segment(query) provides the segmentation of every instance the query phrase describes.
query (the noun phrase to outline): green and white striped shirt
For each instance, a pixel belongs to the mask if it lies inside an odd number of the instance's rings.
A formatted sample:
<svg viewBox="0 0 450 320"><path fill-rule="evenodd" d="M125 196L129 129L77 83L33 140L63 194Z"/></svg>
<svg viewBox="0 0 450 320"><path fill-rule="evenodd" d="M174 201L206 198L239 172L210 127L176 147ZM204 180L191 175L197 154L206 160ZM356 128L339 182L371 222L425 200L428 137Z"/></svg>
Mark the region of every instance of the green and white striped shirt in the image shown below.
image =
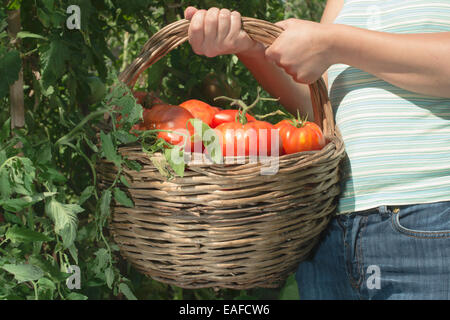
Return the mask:
<svg viewBox="0 0 450 320"><path fill-rule="evenodd" d="M426 96L407 91L392 85L370 74L346 65L334 65L328 70L330 97L335 112L336 122L342 133L348 157L344 163L343 189L338 208L340 214L370 209L383 205L401 205L450 201L450 100ZM392 33L425 33L450 31L450 1L410 0L347 0L335 23Z"/></svg>

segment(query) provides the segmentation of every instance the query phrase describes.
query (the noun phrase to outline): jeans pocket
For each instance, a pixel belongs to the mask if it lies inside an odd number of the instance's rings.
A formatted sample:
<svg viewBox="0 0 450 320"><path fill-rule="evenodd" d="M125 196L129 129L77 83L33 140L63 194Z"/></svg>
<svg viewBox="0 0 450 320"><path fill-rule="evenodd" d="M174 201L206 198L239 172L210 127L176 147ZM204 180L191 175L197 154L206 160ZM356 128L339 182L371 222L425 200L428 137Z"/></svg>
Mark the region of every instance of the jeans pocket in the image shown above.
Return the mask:
<svg viewBox="0 0 450 320"><path fill-rule="evenodd" d="M425 239L437 239L450 238L450 202L441 202L437 203L414 205L401 207L393 210L392 218L392 225L395 230L407 236Z"/></svg>

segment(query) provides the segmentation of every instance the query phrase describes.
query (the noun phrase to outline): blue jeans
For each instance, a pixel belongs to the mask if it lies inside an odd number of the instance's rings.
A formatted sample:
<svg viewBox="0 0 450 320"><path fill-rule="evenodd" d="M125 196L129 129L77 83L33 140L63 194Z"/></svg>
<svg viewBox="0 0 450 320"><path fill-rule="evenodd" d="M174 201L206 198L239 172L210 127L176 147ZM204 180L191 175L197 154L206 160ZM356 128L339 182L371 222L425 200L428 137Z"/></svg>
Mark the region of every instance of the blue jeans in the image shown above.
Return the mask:
<svg viewBox="0 0 450 320"><path fill-rule="evenodd" d="M450 202L390 207L383 206L376 209L334 217L318 247L311 259L300 264L296 275L299 291L300 299L388 299L399 300L406 299L425 300L432 299L445 300L450 299Z"/></svg>

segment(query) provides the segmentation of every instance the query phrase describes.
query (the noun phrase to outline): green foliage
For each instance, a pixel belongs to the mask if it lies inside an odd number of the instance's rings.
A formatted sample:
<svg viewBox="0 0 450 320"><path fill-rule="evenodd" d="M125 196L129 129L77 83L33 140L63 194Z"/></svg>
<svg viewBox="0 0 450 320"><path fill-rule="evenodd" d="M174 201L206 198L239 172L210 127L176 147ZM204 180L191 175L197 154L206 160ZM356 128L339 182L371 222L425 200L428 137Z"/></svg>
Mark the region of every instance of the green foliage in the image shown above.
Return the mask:
<svg viewBox="0 0 450 320"><path fill-rule="evenodd" d="M6 48L0 48L0 73L2 76L0 79L0 99L6 96L9 92L9 86L13 84L14 82L18 80L20 70L21 66L20 53L16 50L6 51Z"/></svg>
<svg viewBox="0 0 450 320"><path fill-rule="evenodd" d="M326 1L316 0L286 0L285 3L285 18L299 18L314 21L320 21L321 16L324 8L325 8Z"/></svg>
<svg viewBox="0 0 450 320"><path fill-rule="evenodd" d="M240 291L203 289L186 290L154 281L133 269L120 255L107 227L111 216L110 205L115 201L131 208L133 203L126 193L127 179L121 174L124 167L139 171L139 164L122 157L117 152L118 145L139 141L129 131L142 115L142 107L136 103L128 88L117 84L116 75L137 56L148 38L163 26L182 17L184 8L191 4L202 9L217 6L240 11L244 15L275 22L290 16L318 20L325 1L233 0L170 0L56 0L34 1L5 0L6 5L0 7L0 265L0 299L61 299L65 300L108 299L297 299L295 281L291 276L282 290L257 289ZM196 97L214 103L207 91L208 83L214 83L222 90L218 93L253 102L257 95L257 83L241 63L232 55L209 59L195 55L188 44L184 44L146 71L138 81L136 89L152 91L171 104ZM11 131L9 116L9 86L17 80L21 68L24 73L24 86L26 127ZM114 182L100 193L94 164L101 158L111 161L120 169ZM18 41L12 43L7 32L7 11L21 9L22 30L18 35ZM79 5L81 9L81 30L69 30L66 26L68 5ZM155 132L139 137L144 149L150 154L163 149L167 144L155 139ZM81 290L71 290L67 288L68 269L72 264L81 267ZM112 115L113 130L101 132L99 146L95 128L106 111ZM167 163L158 163L161 171L170 175L183 173L185 167ZM257 105L255 113L265 113L279 107L276 103L263 102ZM118 115L122 116L119 130L114 125ZM206 145L214 157L212 140ZM182 149L170 149L165 152L182 152Z"/></svg>

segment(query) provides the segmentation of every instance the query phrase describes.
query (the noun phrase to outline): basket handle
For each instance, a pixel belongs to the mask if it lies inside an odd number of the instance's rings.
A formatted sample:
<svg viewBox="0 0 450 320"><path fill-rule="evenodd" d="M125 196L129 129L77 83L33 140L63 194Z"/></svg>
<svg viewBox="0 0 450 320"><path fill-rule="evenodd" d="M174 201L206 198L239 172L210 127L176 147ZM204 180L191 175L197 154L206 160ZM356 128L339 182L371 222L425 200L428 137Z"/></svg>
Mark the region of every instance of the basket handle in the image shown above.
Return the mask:
<svg viewBox="0 0 450 320"><path fill-rule="evenodd" d="M138 57L119 75L119 80L123 82L132 89L139 77L145 70L162 58L169 52L188 40L188 32L190 21L183 19L166 26L156 33L147 41ZM315 121L322 129L325 135L331 137L335 132L335 128L334 117L326 86L323 79L321 78L315 82L309 85ZM242 17L242 24L243 28L252 39L261 43L270 46L281 33L283 29L270 22L253 18L246 17Z"/></svg>

